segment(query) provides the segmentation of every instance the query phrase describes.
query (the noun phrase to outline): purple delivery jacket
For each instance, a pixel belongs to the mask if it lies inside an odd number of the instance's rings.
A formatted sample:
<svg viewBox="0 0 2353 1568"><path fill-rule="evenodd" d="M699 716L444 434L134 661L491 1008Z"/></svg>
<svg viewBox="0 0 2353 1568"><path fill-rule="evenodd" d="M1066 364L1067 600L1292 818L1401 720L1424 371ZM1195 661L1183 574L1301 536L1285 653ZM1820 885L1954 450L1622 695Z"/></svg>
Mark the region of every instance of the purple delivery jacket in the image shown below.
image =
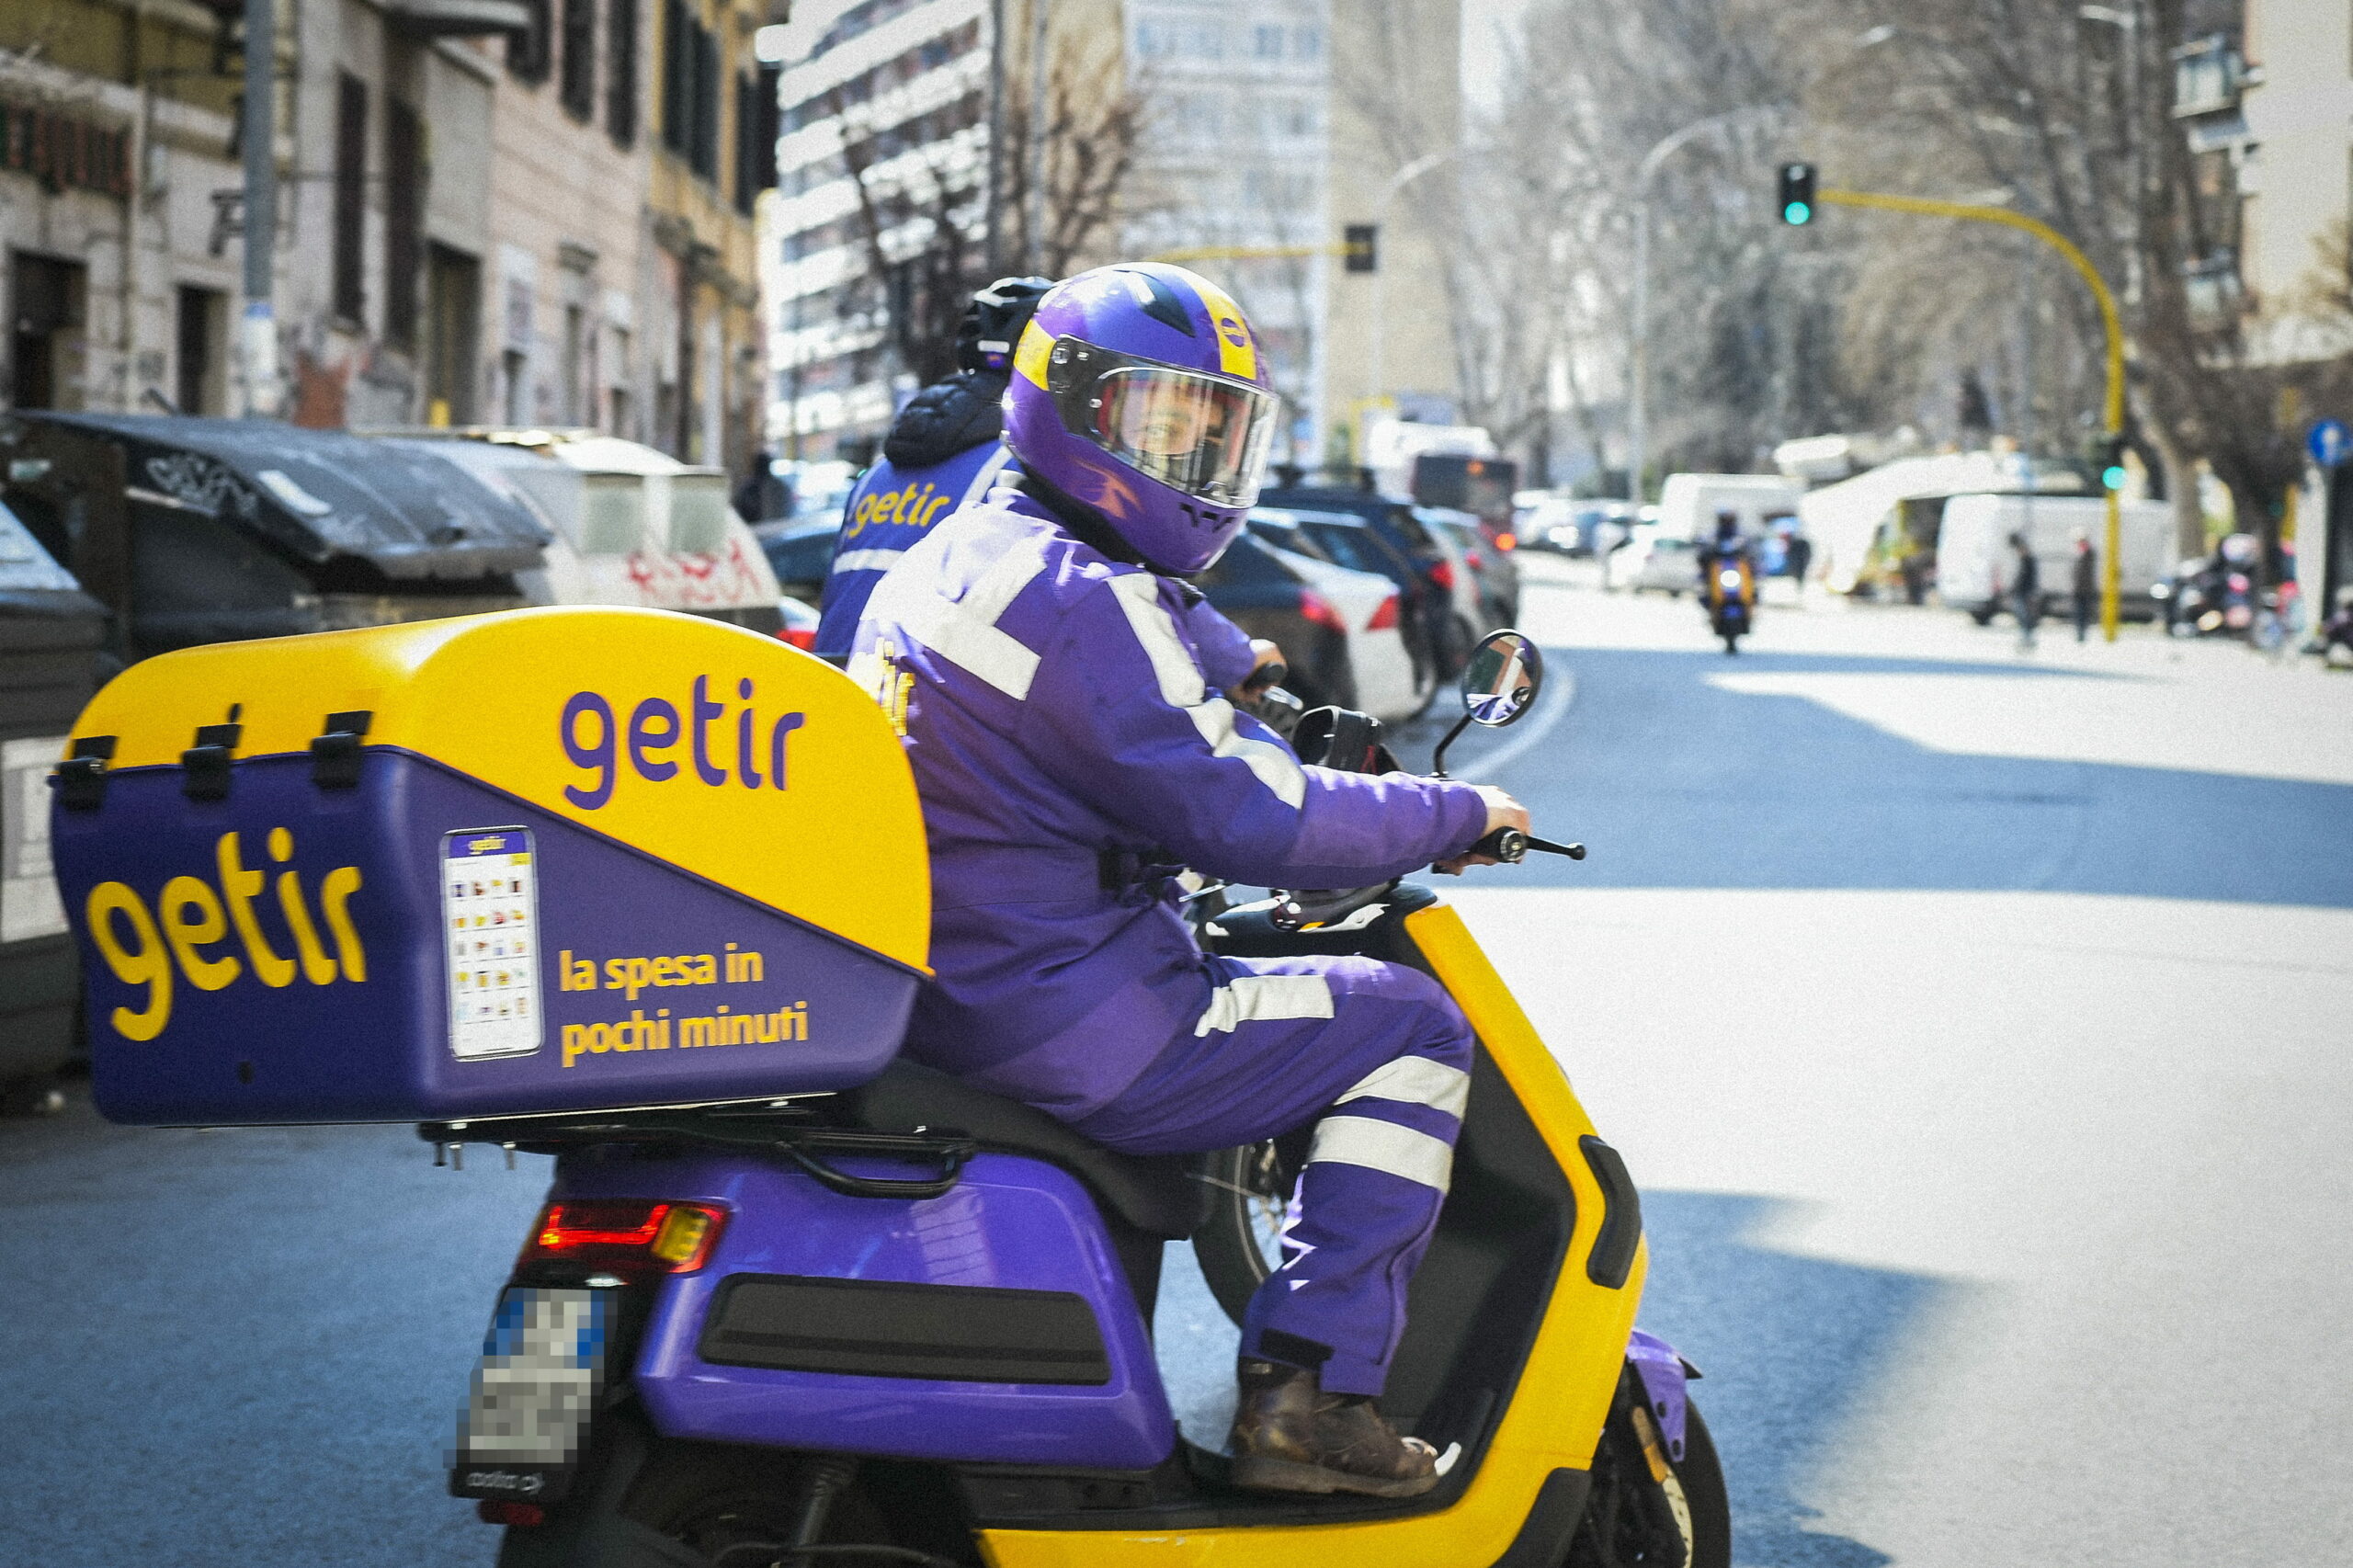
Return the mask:
<svg viewBox="0 0 2353 1568"><path fill-rule="evenodd" d="M912 1058L1073 1120L1110 1103L1208 1007L1220 960L1198 948L1165 875L1179 864L1238 882L1279 887L1346 887L1377 882L1464 849L1483 833L1487 808L1472 786L1396 774L1378 778L1302 766L1283 741L1219 695L1249 670L1247 638L1177 583L1108 558L1071 536L1041 505L1008 486L933 528L880 582L860 625L851 671L900 721L921 798L933 869L935 983L921 994L906 1043Z"/></svg>

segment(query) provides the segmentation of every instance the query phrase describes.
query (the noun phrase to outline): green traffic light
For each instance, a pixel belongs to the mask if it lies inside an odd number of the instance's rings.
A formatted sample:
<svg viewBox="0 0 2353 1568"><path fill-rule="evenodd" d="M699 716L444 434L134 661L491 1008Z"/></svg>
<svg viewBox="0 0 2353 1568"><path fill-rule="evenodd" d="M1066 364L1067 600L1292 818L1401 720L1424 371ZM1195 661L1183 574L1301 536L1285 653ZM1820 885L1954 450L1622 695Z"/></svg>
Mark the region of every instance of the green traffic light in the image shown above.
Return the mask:
<svg viewBox="0 0 2353 1568"><path fill-rule="evenodd" d="M1792 201L1784 206L1784 222L1791 225L1802 225L1810 221L1811 209L1805 202Z"/></svg>
<svg viewBox="0 0 2353 1568"><path fill-rule="evenodd" d="M2124 486L2127 477L2126 470L2120 463L2108 467L2104 472L2102 477L2104 485L2109 490L2120 490Z"/></svg>

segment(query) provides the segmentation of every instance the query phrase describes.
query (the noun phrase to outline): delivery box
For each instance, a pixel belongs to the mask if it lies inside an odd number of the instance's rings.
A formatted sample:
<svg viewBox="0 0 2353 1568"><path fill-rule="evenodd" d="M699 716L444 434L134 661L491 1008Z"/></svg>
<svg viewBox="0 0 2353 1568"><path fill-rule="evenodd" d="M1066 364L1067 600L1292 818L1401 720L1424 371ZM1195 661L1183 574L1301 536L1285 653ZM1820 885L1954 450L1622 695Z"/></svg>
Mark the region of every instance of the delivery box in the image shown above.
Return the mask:
<svg viewBox="0 0 2353 1568"><path fill-rule="evenodd" d="M774 640L708 619L656 610L549 608L192 649L142 662L113 680L80 716L55 778L52 834L57 877L83 952L96 1102L113 1120L153 1124L431 1119L713 1102L835 1089L871 1078L896 1051L926 955L927 861L913 782L890 719L841 673Z"/></svg>

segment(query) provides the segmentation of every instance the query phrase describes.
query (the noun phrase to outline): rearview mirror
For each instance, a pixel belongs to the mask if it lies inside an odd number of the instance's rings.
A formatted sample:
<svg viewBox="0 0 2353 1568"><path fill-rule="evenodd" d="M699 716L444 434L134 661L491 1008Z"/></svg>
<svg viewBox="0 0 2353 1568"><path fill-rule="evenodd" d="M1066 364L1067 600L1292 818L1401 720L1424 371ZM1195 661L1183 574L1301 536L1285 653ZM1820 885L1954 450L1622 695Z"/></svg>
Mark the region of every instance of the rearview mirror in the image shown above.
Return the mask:
<svg viewBox="0 0 2353 1568"><path fill-rule="evenodd" d="M1475 647L1462 675L1462 696L1467 720L1485 727L1500 728L1511 724L1524 715L1533 704L1541 683L1541 655L1536 644L1518 631L1505 630L1490 633Z"/></svg>

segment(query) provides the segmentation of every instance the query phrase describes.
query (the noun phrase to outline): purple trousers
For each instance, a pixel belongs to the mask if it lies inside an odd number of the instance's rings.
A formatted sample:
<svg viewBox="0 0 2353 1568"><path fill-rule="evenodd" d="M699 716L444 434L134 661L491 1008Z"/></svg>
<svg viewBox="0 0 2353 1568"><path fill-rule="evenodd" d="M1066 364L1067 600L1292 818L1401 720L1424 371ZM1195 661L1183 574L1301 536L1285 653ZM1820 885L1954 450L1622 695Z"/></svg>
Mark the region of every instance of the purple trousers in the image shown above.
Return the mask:
<svg viewBox="0 0 2353 1568"><path fill-rule="evenodd" d="M1215 1151L1279 1136L1312 1122L1316 1126L1285 1239L1286 1262L1253 1296L1244 1324L1243 1355L1314 1369L1324 1392L1378 1395L1404 1327L1407 1286L1428 1244L1445 1194L1470 1083L1474 1038L1461 1012L1437 982L1415 971L1358 957L1243 961L1211 957L1212 999L1192 1030L1179 1035L1124 1092L1073 1126L1111 1149L1142 1154Z"/></svg>

